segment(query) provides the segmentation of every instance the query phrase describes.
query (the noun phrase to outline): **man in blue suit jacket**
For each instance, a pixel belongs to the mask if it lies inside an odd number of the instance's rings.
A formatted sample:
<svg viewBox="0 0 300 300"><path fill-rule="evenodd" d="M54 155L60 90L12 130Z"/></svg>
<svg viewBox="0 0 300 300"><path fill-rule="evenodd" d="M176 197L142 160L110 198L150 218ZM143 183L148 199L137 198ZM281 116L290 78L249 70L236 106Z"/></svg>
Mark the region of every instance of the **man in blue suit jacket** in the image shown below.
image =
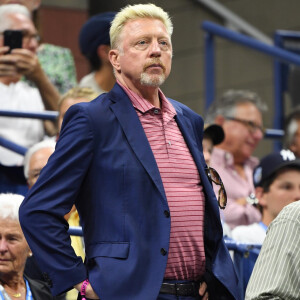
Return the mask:
<svg viewBox="0 0 300 300"><path fill-rule="evenodd" d="M61 293L74 286L90 299L113 300L196 299L238 299L237 280L231 260L222 238L222 230L217 203L211 184L205 173L205 163L202 152L202 142L203 122L201 117L185 106L164 96L159 87L170 73L172 54L171 36L172 24L166 12L152 4L128 6L116 15L110 30L111 44L110 59L118 82L110 93L101 95L93 101L72 106L66 114L60 136L55 151L42 171L38 180L25 199L20 210L20 221L27 240L55 295ZM203 240L203 267L196 264L193 271L199 274L195 277L165 272L170 266L170 243L172 228L176 213L170 201L171 197L160 170L161 164L155 157L159 153L153 148L154 142L149 137L153 132L146 131L150 128L166 133L165 129L146 122L144 117L134 104L137 98L143 105L150 105L149 115L167 115L166 107L175 114L169 121L186 150L182 155L189 156L199 182L192 187L200 192L195 195L200 199L196 205L204 209L203 223L200 229L189 226L186 234L193 251L188 255L181 252L184 242L179 240L177 251L183 258L179 263L185 264L189 255L193 257L200 252L198 246ZM74 203L77 207L82 223L86 255L86 264L74 254L67 231L68 227L63 217L71 208ZM198 229L201 236L194 241L189 235ZM179 206L183 211L189 196L182 195L184 202L179 202ZM189 273L182 264L178 266L180 270ZM189 220L191 213L185 214L185 219Z"/></svg>

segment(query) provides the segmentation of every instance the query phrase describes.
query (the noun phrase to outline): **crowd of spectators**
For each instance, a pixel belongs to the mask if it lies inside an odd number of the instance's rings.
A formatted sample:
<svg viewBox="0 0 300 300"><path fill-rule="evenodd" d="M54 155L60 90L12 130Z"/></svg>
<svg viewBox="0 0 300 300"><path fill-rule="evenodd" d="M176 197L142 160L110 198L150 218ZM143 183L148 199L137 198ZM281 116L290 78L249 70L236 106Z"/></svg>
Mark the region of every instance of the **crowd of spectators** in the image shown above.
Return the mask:
<svg viewBox="0 0 300 300"><path fill-rule="evenodd" d="M300 108L295 108L291 114L286 118L284 144L286 150L276 153L271 153L261 159L253 157L253 153L264 136L263 114L268 108L256 93L246 90L228 90L211 105L205 119L206 125L203 134L203 153L207 166L214 168L219 173L227 195L227 207L220 211L225 233L236 241L244 243L263 244L261 251L247 290L246 299L299 299L299 289L295 291L294 286L299 286L299 256L295 251L299 245L299 239L294 237L299 235L300 163ZM64 115L71 105L81 102L89 102L101 94L111 90L116 81L108 55L110 50L109 27L116 13L112 12L98 14L88 20L83 26L79 34L79 45L82 53L90 63L91 72L81 79L77 86L75 63L70 49L39 42L38 30L31 18L33 11L39 8L40 0L33 0L18 4L11 4L7 1L0 1L0 91L1 97L0 110L30 111L39 112L50 110L59 112L56 122L47 122L35 119L11 118L0 117L0 136L29 149L24 157L0 146L0 193L25 194L35 183L54 150L62 125ZM52 297L49 290L41 292L47 280L43 278L26 242L18 222L17 209L22 200L21 196L10 194L0 194L0 236L2 240L12 232L18 236L20 260L17 269L19 283L11 288L9 284L11 277L0 269L0 289L1 294L15 297L23 292L25 285L36 299L77 299L77 292L64 294L59 297ZM21 30L23 35L23 48L10 50L4 43L3 33L8 30ZM80 220L75 205L65 217L70 226L80 226ZM80 237L72 237L72 245L77 255L84 259L84 244ZM1 240L0 255L14 255L8 246L4 248ZM215 192L218 196L220 187L214 184ZM13 201L15 205L10 208L8 203Z"/></svg>

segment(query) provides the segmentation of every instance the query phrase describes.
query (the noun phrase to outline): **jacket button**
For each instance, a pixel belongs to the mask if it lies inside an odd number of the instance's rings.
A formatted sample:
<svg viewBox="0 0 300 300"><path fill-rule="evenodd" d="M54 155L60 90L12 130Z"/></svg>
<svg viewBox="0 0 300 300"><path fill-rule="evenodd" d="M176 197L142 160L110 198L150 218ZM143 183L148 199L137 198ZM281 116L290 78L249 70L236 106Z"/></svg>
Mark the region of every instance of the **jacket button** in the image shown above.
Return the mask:
<svg viewBox="0 0 300 300"><path fill-rule="evenodd" d="M170 216L170 212L167 210L165 210L164 213L165 217L169 218Z"/></svg>
<svg viewBox="0 0 300 300"><path fill-rule="evenodd" d="M167 253L167 251L163 248L162 247L160 251L163 256L165 256Z"/></svg>

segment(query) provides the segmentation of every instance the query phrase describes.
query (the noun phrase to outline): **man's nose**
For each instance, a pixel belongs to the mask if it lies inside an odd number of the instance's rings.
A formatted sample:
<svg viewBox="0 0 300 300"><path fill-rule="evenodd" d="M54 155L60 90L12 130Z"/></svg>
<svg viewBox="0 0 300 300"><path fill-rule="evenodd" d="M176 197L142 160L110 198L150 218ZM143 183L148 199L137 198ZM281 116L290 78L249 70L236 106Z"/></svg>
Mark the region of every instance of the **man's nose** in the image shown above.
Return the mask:
<svg viewBox="0 0 300 300"><path fill-rule="evenodd" d="M7 241L4 239L0 239L0 252L1 254L7 251L8 247L7 246Z"/></svg>
<svg viewBox="0 0 300 300"><path fill-rule="evenodd" d="M161 56L161 50L160 45L158 41L153 41L151 44L150 50L151 52L150 51L150 56L155 57Z"/></svg>

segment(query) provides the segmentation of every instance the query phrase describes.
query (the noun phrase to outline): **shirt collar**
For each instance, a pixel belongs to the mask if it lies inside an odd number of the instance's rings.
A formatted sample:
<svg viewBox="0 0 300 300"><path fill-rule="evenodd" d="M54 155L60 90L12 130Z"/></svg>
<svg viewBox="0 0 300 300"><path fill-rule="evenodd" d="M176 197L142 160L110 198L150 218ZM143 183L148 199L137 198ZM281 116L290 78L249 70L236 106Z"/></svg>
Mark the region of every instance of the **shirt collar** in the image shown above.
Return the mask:
<svg viewBox="0 0 300 300"><path fill-rule="evenodd" d="M132 103L133 106L143 114L144 114L152 110L157 109L157 108L144 98L131 90L122 84L117 79L117 82L123 89L130 99ZM162 113L168 114L169 118L173 118L176 114L176 110L173 106L165 96L161 90L160 88L158 91L162 106Z"/></svg>
<svg viewBox="0 0 300 300"><path fill-rule="evenodd" d="M234 159L232 154L231 153L217 147L214 147L213 151L217 158L218 157L219 162L223 161L227 167L232 167L234 166ZM248 166L253 169L258 165L259 160L255 157L252 156L246 160L244 164L246 166Z"/></svg>

